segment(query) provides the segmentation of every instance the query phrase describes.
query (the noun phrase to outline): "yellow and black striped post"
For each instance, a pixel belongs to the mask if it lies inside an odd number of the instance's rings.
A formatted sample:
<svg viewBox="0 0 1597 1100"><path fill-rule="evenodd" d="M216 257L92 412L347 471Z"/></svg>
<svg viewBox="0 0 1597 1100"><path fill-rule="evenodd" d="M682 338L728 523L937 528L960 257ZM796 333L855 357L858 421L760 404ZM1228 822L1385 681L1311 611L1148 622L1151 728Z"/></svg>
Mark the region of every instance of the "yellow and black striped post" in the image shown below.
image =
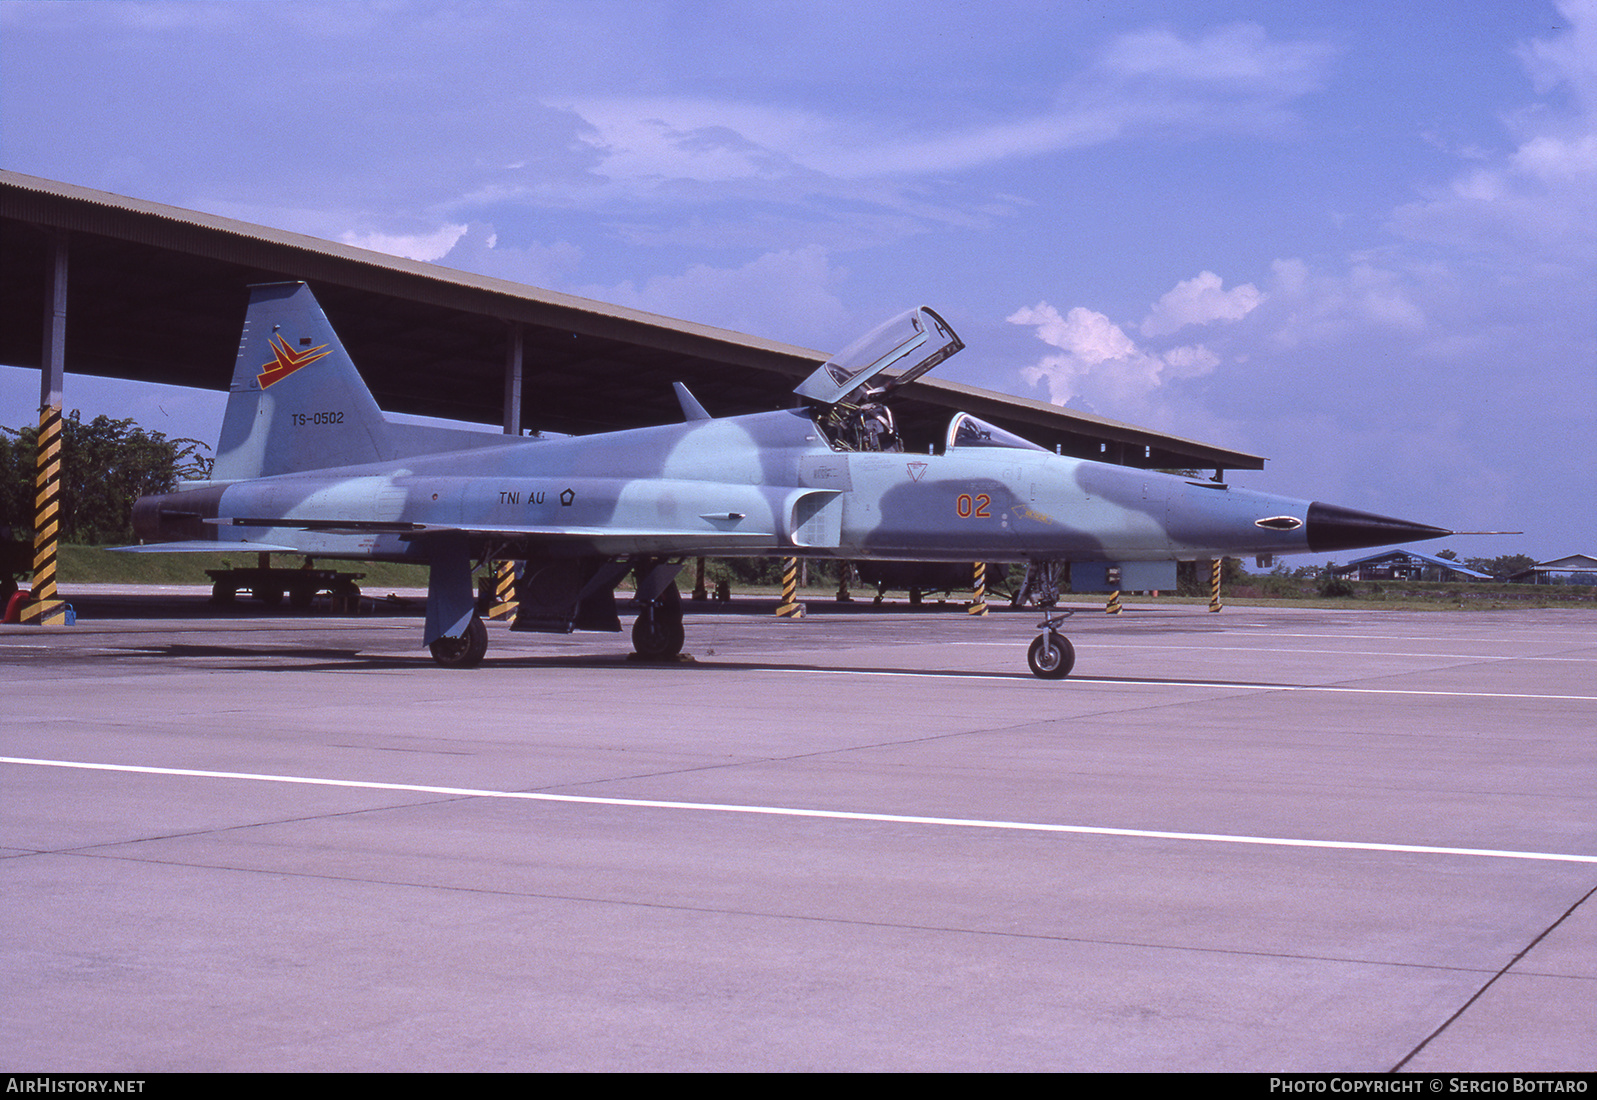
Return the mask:
<svg viewBox="0 0 1597 1100"><path fill-rule="evenodd" d="M514 615L519 604L515 596L516 565L514 561L505 560L496 562L493 597L488 614L490 620L503 620Z"/></svg>
<svg viewBox="0 0 1597 1100"><path fill-rule="evenodd" d="M22 621L38 625L62 625L66 622L65 605L57 599L57 546L60 528L62 409L58 404L42 408L37 440L33 578L31 592L32 599L22 612Z"/></svg>
<svg viewBox="0 0 1597 1100"><path fill-rule="evenodd" d="M797 580L799 563L797 557L791 557L784 560L781 602L776 610L776 615L780 617L801 618L805 612L804 605L797 601Z"/></svg>
<svg viewBox="0 0 1597 1100"><path fill-rule="evenodd" d="M1122 613L1121 596L1121 592L1117 590L1111 592L1106 606L1106 614L1117 615Z"/></svg>
<svg viewBox="0 0 1597 1100"><path fill-rule="evenodd" d="M973 599L967 610L969 615L983 616L988 613L988 607L986 601L986 562L975 562L974 566L973 589Z"/></svg>
<svg viewBox="0 0 1597 1100"><path fill-rule="evenodd" d="M1222 565L1222 559L1216 559L1211 562L1210 579L1210 594L1209 612L1219 612L1222 608L1220 597Z"/></svg>

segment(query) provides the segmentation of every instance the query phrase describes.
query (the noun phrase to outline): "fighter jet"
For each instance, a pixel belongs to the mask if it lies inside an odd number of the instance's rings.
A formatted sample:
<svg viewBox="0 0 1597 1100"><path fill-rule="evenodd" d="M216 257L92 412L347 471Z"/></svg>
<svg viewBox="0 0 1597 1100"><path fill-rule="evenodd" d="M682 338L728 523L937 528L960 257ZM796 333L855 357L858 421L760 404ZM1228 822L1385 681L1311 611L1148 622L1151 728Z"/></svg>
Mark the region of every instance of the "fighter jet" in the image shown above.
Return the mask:
<svg viewBox="0 0 1597 1100"><path fill-rule="evenodd" d="M134 522L145 551L229 549L420 563L430 568L423 642L439 665L462 669L480 664L489 643L471 584L475 565L496 559L521 562L515 630L621 630L614 588L631 572L639 608L631 639L643 656L675 657L685 640L675 575L692 556L805 556L865 560L1029 563L1030 589L1043 613L1027 661L1039 678L1064 678L1075 661L1057 604L1066 562L1103 568L1226 556L1326 552L1444 536L1443 529L1209 481L1065 457L965 413L953 416L939 453L906 452L891 413L893 394L965 346L941 316L924 306L892 319L828 360L798 386L792 409L716 419L679 383L683 422L586 436L517 438L397 423L382 413L305 283L253 286L211 479L137 501Z"/></svg>

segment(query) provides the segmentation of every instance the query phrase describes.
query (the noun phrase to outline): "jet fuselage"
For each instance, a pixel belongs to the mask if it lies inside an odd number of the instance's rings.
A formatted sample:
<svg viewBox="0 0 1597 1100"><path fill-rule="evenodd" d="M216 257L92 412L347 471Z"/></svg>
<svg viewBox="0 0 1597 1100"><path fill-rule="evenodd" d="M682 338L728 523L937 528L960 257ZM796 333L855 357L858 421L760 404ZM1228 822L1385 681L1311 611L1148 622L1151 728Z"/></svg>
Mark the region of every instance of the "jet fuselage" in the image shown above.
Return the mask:
<svg viewBox="0 0 1597 1100"><path fill-rule="evenodd" d="M1314 549L1310 502L1244 490L1197 479L1055 455L1038 449L954 448L942 454L834 451L804 409L635 429L596 436L525 440L409 459L208 485L142 501L139 535L152 542L182 537L245 539L317 556L427 561L426 530L461 528L520 556L656 554L780 554L938 561L1067 559L1078 560L1188 560L1210 556L1302 552Z"/></svg>

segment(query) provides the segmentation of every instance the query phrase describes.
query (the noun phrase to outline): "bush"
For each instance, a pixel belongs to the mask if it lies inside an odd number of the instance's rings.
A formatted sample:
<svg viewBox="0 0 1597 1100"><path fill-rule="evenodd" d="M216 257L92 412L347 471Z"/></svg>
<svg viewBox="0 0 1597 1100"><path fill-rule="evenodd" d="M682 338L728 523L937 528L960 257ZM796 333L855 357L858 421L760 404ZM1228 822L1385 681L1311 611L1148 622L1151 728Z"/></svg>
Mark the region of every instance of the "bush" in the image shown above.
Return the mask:
<svg viewBox="0 0 1597 1100"><path fill-rule="evenodd" d="M1319 594L1322 598L1349 598L1356 595L1356 590L1354 584L1345 578L1328 575L1321 583L1318 590Z"/></svg>
<svg viewBox="0 0 1597 1100"><path fill-rule="evenodd" d="M212 459L200 452L208 446L192 439L167 439L163 434L146 432L129 419L115 420L103 415L84 425L76 409L63 420L61 456L60 541L91 545L133 541L132 508L138 496L171 491L179 480L208 477ZM0 427L0 526L11 526L13 538L30 537L34 516L37 427L14 429Z"/></svg>

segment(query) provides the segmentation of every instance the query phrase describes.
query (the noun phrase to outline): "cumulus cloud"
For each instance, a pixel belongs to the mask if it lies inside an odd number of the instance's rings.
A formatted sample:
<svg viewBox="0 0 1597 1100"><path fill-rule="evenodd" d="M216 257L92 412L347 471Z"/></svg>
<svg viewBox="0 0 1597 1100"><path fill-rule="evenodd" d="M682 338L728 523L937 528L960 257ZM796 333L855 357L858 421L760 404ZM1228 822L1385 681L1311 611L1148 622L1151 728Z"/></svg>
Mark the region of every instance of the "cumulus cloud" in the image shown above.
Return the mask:
<svg viewBox="0 0 1597 1100"><path fill-rule="evenodd" d="M472 223L441 259L443 265L525 284L554 289L565 289L562 284L580 264L584 254L577 246L564 242L548 245L533 243L523 246L510 246L502 242L491 224Z"/></svg>
<svg viewBox="0 0 1597 1100"><path fill-rule="evenodd" d="M1221 320L1230 321L1240 320L1258 306L1263 296L1251 282L1225 292L1220 276L1205 270L1192 279L1181 282L1157 301L1139 328L1145 337L1168 335L1188 325L1203 324Z"/></svg>
<svg viewBox="0 0 1597 1100"><path fill-rule="evenodd" d="M1020 371L1021 380L1030 386L1043 385L1055 404L1073 403L1120 418L1143 416L1165 421L1167 413L1155 399L1157 392L1172 382L1199 378L1213 373L1222 363L1222 356L1206 343L1161 344L1158 340L1190 327L1238 322L1252 314L1268 297L1250 282L1225 290L1222 277L1208 270L1179 283L1154 302L1138 330L1151 344L1141 345L1107 315L1078 305L1064 313L1045 302L1018 310L1007 318L1008 323L1033 327L1038 338L1059 351ZM1306 267L1287 267L1277 285L1300 290L1308 284Z"/></svg>
<svg viewBox="0 0 1597 1100"><path fill-rule="evenodd" d="M1124 330L1104 314L1078 306L1063 314L1044 301L1033 307L1022 308L1007 318L1008 323L1033 326L1039 339L1060 351L1020 371L1021 379L1029 386L1044 385L1052 402L1062 405L1074 402L1118 417L1151 413L1150 400L1159 388L1172 380L1201 377L1219 366L1219 357L1202 345L1186 345L1157 351L1141 348Z"/></svg>
<svg viewBox="0 0 1597 1100"><path fill-rule="evenodd" d="M469 228L463 225L446 225L432 231L418 234L389 234L374 232L344 232L339 239L344 243L374 251L424 262L433 262L447 255Z"/></svg>

